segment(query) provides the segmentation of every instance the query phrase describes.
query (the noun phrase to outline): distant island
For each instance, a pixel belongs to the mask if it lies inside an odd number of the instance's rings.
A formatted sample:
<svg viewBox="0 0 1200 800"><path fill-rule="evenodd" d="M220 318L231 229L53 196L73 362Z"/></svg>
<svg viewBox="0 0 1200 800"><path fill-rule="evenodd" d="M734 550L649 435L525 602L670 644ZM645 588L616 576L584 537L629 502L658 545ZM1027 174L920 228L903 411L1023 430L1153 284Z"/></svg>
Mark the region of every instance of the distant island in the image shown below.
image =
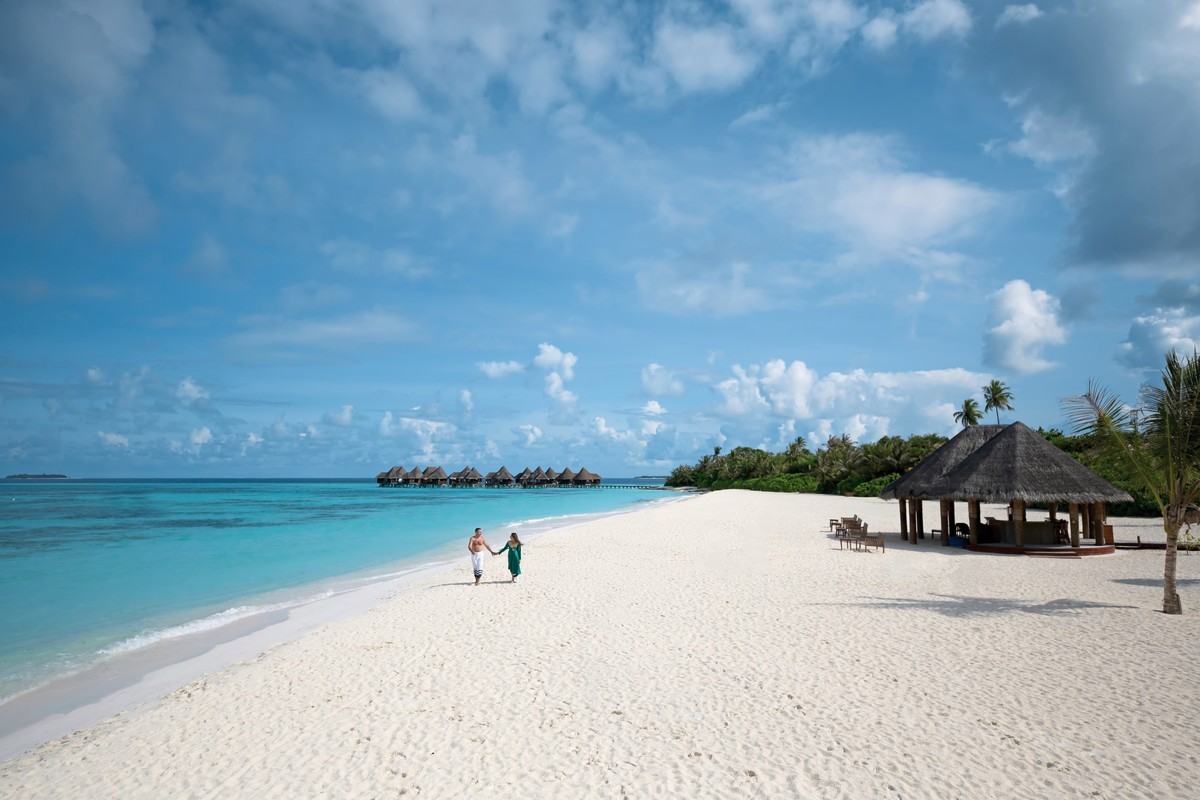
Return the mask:
<svg viewBox="0 0 1200 800"><path fill-rule="evenodd" d="M11 474L6 476L6 479L11 480L51 479L67 479L69 476L62 474Z"/></svg>
<svg viewBox="0 0 1200 800"><path fill-rule="evenodd" d="M670 476L660 475L639 475L634 478L639 480L643 479L665 479Z"/></svg>

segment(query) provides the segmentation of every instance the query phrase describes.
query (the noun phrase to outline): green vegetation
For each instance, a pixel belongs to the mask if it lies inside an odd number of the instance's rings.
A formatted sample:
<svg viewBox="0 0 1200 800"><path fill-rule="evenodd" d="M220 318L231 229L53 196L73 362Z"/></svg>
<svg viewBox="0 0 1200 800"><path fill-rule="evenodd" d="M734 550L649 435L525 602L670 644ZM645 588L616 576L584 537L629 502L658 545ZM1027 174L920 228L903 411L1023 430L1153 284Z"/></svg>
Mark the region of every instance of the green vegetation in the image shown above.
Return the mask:
<svg viewBox="0 0 1200 800"><path fill-rule="evenodd" d="M761 491L848 494L863 497L876 497L889 484L937 449L947 439L935 433L907 437L885 437L873 443L858 445L847 436L831 437L815 454L809 451L803 438L797 438L783 453L772 453L755 448L737 447L725 454L719 447L695 464L678 466L665 481L666 486L691 486L716 490L735 488ZM1109 504L1109 512L1115 516L1157 516L1161 513L1152 492L1140 483L1137 475L1120 455L1111 451L1097 434L1069 435L1058 429L1038 429L1046 439L1099 475L1132 495L1134 502Z"/></svg>
<svg viewBox="0 0 1200 800"><path fill-rule="evenodd" d="M1009 387L1000 381L993 379L990 383L982 387L983 395L985 402L984 411L996 410L996 424L1000 424L999 415L999 410L1015 410L1012 405L1013 395Z"/></svg>
<svg viewBox="0 0 1200 800"><path fill-rule="evenodd" d="M54 479L64 479L69 476L62 474L22 474L15 474L7 475L5 479L12 480Z"/></svg>

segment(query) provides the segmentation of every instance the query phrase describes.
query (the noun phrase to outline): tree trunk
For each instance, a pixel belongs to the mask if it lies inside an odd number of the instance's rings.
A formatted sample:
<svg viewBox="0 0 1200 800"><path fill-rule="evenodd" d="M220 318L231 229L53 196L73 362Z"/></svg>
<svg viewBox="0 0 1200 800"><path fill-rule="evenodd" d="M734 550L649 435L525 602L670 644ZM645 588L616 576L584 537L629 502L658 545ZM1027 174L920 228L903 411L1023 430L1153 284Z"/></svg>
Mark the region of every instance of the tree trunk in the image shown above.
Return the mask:
<svg viewBox="0 0 1200 800"><path fill-rule="evenodd" d="M1176 570L1177 564L1177 548L1180 525L1178 521L1164 519L1164 530L1166 534L1166 547L1164 565L1164 581L1163 614L1182 614L1182 606L1177 590Z"/></svg>

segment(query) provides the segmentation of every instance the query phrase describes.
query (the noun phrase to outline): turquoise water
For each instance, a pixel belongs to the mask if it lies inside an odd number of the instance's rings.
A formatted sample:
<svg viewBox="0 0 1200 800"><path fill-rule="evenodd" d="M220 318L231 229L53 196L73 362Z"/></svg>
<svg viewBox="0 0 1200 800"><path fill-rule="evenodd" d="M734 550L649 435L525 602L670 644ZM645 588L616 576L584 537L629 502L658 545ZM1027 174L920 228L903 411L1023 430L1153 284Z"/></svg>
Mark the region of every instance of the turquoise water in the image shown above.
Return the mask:
<svg viewBox="0 0 1200 800"><path fill-rule="evenodd" d="M284 608L320 595L322 583L348 574L363 582L448 557L477 525L498 545L516 523L612 511L664 498L662 492L631 489L378 488L373 481L351 480L303 481L63 480L57 481L4 481L0 491L0 699L14 695L114 653L125 652L168 637L219 626L269 608Z"/></svg>

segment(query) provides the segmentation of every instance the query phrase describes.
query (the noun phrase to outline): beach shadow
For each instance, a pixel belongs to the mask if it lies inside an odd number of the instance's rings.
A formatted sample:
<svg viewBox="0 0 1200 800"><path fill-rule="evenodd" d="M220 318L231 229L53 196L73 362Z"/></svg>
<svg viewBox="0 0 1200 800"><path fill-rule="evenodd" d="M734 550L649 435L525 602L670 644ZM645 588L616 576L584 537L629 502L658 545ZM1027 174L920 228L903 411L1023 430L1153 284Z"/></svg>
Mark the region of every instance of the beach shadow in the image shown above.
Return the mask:
<svg viewBox="0 0 1200 800"><path fill-rule="evenodd" d="M435 584L432 588L469 586L475 586L473 580L469 579L468 580L453 582L439 584ZM477 586L504 584L502 585L512 585L512 581L500 579L491 581L483 580Z"/></svg>
<svg viewBox="0 0 1200 800"><path fill-rule="evenodd" d="M1162 587L1163 581L1161 577L1157 578L1135 578L1113 579L1113 582L1126 585L1158 588ZM1195 586L1200 585L1200 579L1192 578L1177 578L1176 583L1178 587Z"/></svg>
<svg viewBox="0 0 1200 800"><path fill-rule="evenodd" d="M1090 609L1105 608L1139 608L1136 606L1102 603L1064 598L1038 603L1005 598L976 597L934 594L933 599L923 598L866 598L864 602L838 604L872 608L929 610L947 617L964 618L999 616L1009 614L1020 613L1050 616Z"/></svg>

